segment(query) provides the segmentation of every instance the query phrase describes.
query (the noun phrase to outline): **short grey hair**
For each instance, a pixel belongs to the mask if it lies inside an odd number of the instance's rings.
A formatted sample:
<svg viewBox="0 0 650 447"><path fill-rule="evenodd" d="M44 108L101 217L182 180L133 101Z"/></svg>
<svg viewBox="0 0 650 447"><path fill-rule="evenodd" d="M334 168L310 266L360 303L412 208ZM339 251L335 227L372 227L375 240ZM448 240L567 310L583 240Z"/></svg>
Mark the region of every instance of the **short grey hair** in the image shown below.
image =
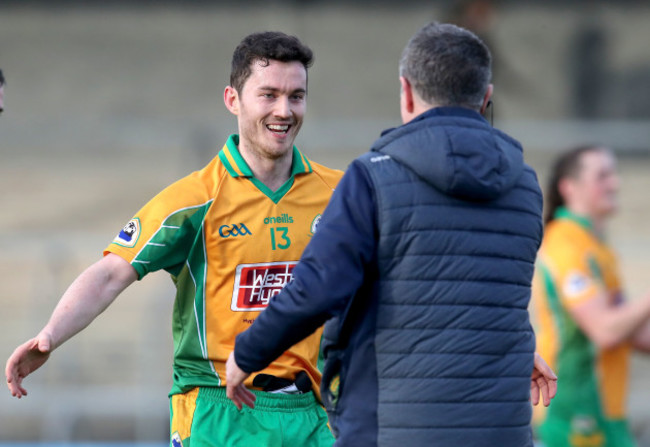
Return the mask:
<svg viewBox="0 0 650 447"><path fill-rule="evenodd" d="M486 45L472 32L454 25L433 22L426 25L414 34L403 51L399 66L400 75L407 79L417 94L427 103L442 106L457 106L480 110L491 79L491 54Z"/></svg>

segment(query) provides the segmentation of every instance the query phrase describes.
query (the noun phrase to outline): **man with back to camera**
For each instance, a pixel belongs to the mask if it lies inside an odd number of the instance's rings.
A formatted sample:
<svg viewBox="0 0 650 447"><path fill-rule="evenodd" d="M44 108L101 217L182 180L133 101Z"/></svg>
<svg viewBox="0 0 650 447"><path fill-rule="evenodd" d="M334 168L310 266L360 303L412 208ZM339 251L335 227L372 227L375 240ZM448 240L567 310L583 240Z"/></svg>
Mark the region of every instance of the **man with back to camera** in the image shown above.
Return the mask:
<svg viewBox="0 0 650 447"><path fill-rule="evenodd" d="M339 446L434 446L513 447L532 446L530 401L537 403L541 389L545 406L556 391L555 376L534 352L535 340L527 310L536 253L542 238L542 195L534 171L524 163L521 144L493 127L482 117L492 94L489 50L473 33L452 25L432 23L419 30L406 45L400 64L400 107L403 126L384 132L367 153L353 162L336 189L315 234L294 271L294 278L246 331L239 335L227 365L227 393L237 407L255 405L255 399L243 382L250 372L262 369L289 346L307 336L327 320L324 352L326 360L321 390Z"/></svg>
<svg viewBox="0 0 650 447"><path fill-rule="evenodd" d="M266 306L270 297L292 278L292 270L316 228L316 224L342 174L310 161L293 145L305 113L307 90L307 70L312 62L312 51L295 37L273 31L248 35L234 51L230 83L224 90L224 104L238 119L238 133L230 136L220 152L207 166L167 187L140 210L104 251L104 257L81 274L64 294L46 326L34 338L19 346L8 360L5 373L11 394L19 398L27 393L21 381L47 360L51 352L95 319L128 285L161 268L172 274L177 290L173 313L174 356L172 389L170 393L171 425L171 445L217 446L270 445L331 446L334 440L327 424L327 415L318 402L318 387L321 378L317 365L321 330L294 346L247 385L253 387L261 405L254 411L237 411L225 394L225 363L236 335L247 327Z"/></svg>

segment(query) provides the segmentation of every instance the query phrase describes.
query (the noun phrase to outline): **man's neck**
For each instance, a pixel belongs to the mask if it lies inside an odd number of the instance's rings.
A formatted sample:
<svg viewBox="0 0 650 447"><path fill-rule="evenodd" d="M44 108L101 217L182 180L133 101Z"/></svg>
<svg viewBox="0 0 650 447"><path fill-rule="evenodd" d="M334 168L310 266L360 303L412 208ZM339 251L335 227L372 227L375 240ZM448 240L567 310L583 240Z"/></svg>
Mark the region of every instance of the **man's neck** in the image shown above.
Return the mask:
<svg viewBox="0 0 650 447"><path fill-rule="evenodd" d="M288 151L288 153L279 158L272 159L263 157L259 153L248 150L244 147L240 147L239 150L241 155L249 166L255 177L272 191L276 191L290 178L293 158L293 151Z"/></svg>
<svg viewBox="0 0 650 447"><path fill-rule="evenodd" d="M595 233L601 235L603 234L606 226L606 217L600 216L595 216L588 212L588 210L582 207L577 206L567 206L567 208L573 215L579 216L588 220L592 227Z"/></svg>

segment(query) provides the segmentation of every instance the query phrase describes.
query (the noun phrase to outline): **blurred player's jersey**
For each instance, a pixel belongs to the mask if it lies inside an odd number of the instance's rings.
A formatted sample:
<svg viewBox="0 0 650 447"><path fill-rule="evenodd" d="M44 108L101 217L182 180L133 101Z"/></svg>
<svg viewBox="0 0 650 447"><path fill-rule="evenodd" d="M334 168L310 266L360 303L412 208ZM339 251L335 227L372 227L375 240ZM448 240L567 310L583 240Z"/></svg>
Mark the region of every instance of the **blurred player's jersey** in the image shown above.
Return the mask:
<svg viewBox="0 0 650 447"><path fill-rule="evenodd" d="M197 386L225 386L225 363L234 346L235 335L247 329L272 298L292 279L292 271L316 229L321 215L342 173L311 162L294 147L291 178L274 193L255 177L237 149L238 135L232 135L217 156L204 168L189 175L166 188L142 208L107 247L104 253L115 253L131 263L141 280L148 273L162 269L170 273L177 289L173 312L174 361L172 394L185 392ZM293 347L262 372L285 378L292 378L301 370L308 372L317 393L321 375L316 368L321 329ZM251 385L252 376L246 384Z"/></svg>
<svg viewBox="0 0 650 447"><path fill-rule="evenodd" d="M598 296L607 296L612 307L623 301L616 257L613 252L595 233L589 221L560 208L554 220L548 224L538 257L534 279L532 301L538 352L558 374L558 391L549 408L536 408L535 421L541 423L539 431L547 445L568 446L633 446L625 420L625 413L628 376L629 344L623 344L613 349L599 350L582 331L571 317L568 310Z"/></svg>

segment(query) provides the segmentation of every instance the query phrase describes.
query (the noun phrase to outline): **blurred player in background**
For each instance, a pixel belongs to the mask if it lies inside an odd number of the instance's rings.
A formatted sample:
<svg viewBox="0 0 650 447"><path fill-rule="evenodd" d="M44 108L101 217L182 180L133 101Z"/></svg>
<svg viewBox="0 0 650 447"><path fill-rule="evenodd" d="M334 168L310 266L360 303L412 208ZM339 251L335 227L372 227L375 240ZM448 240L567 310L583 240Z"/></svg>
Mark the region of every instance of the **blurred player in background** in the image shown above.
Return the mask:
<svg viewBox="0 0 650 447"><path fill-rule="evenodd" d="M5 79L1 69L0 72L0 115L4 110L4 93Z"/></svg>
<svg viewBox="0 0 650 447"><path fill-rule="evenodd" d="M626 420L626 400L630 349L650 350L650 294L631 301L624 300L616 257L605 239L605 223L617 211L619 182L614 155L610 149L599 146L583 146L567 152L557 159L553 168L546 197L545 234L539 254L533 288L533 301L539 352L558 373L558 395L546 412L541 408L535 419L542 421L538 432L547 447L626 447L635 445Z"/></svg>
<svg viewBox="0 0 650 447"><path fill-rule="evenodd" d="M230 136L220 152L207 166L170 185L150 201L131 219L104 252L104 257L81 274L65 292L46 326L32 339L17 348L6 364L7 383L12 394L19 398L27 393L21 381L45 362L53 350L91 323L128 285L159 269L171 274L177 289L172 321L174 344L173 384L171 395L171 445L216 446L329 446L335 441L327 425L327 415L317 399L321 377L316 367L322 329L289 349L260 374L245 383L255 391L259 405L255 411L238 411L226 397L225 364L237 334L247 328L279 290L291 280L293 268L316 229L320 217L342 173L309 161L293 144L304 118L307 93L307 70L312 62L312 51L294 37L275 32L255 33L244 38L233 54L230 84L224 90L224 102L229 111L238 117L238 133Z"/></svg>
<svg viewBox="0 0 650 447"><path fill-rule="evenodd" d="M554 375L535 354L535 338L527 311L537 249L542 239L542 195L534 171L524 163L521 144L493 127L482 116L492 95L489 49L473 33L453 25L432 23L419 30L405 47L400 64L400 107L403 125L383 133L369 151L351 164L328 205L318 230L295 269L294 278L238 340L227 364L228 394L238 407L256 404L245 384L249 373L264 368L291 345L308 336L330 318L324 334L326 363L321 390L339 446L532 447L530 399L538 402L540 386L545 405L554 393Z"/></svg>

